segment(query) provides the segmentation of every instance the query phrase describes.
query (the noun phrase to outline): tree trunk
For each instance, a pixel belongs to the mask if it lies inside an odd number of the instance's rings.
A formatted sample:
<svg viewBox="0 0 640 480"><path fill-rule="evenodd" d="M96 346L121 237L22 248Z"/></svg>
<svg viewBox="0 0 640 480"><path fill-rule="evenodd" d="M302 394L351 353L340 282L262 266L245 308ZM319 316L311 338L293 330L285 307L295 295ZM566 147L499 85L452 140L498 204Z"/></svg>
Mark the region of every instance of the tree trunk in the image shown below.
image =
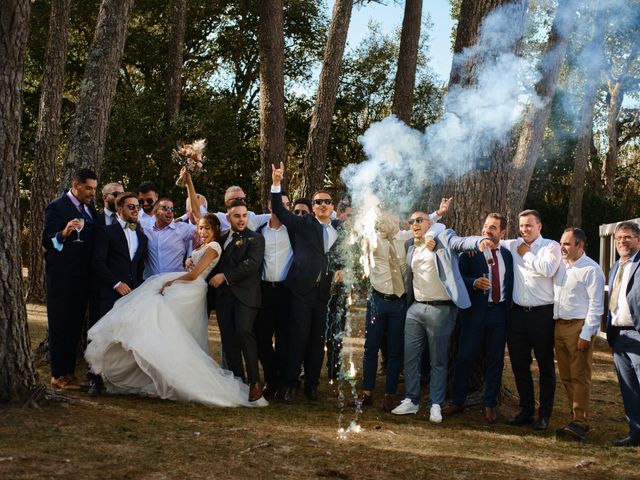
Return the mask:
<svg viewBox="0 0 640 480"><path fill-rule="evenodd" d="M567 218L567 226L581 227L582 217L582 203L587 169L590 156L593 136L593 121L595 104L597 99L597 93L601 83L601 76L604 65L604 34L605 16L604 12L596 12L596 18L594 18L594 30L589 50L597 52L597 58L591 59L585 72L586 80L577 134L577 142Z"/></svg>
<svg viewBox="0 0 640 480"><path fill-rule="evenodd" d="M102 165L110 115L120 70L129 20L134 0L102 0L95 34L89 52L88 60L80 90L75 116L70 135L68 153L63 165L60 181L60 189L68 188L74 171L80 168L91 168L99 175Z"/></svg>
<svg viewBox="0 0 640 480"><path fill-rule="evenodd" d="M45 303L44 257L41 241L44 219L44 209L56 195L56 158L60 136L60 117L64 80L64 75L67 52L70 9L70 0L53 0L52 4L40 100L33 171L31 186L28 274L29 278L27 301L41 304Z"/></svg>
<svg viewBox="0 0 640 480"><path fill-rule="evenodd" d="M259 67L260 81L260 154L263 179L261 191L263 207L266 211L269 188L271 183L271 164L278 165L285 160L284 78L284 48L283 5L282 0L260 0L259 5L259 49L260 63Z"/></svg>
<svg viewBox="0 0 640 480"><path fill-rule="evenodd" d="M578 0L567 0L559 3L539 69L541 76L535 87L540 102L531 104L526 114L509 174L508 200L508 216L511 236L517 233L518 213L523 209L533 172L538 159L545 129L549 118L561 66L565 56L569 37L575 23Z"/></svg>
<svg viewBox="0 0 640 480"><path fill-rule="evenodd" d="M20 247L19 172L19 154L25 50L29 30L30 0L3 0L0 4L0 63L2 70L0 77L0 172L0 202L3 206L3 213L0 217L0 402L22 400L36 386L36 375L32 361L23 289Z"/></svg>
<svg viewBox="0 0 640 480"><path fill-rule="evenodd" d="M399 55L394 87L394 93L392 109L393 113L401 120L410 125L412 116L412 111L417 63L422 17L422 6L423 0L406 0L402 28Z"/></svg>
<svg viewBox="0 0 640 480"><path fill-rule="evenodd" d="M184 36L185 36L187 4L186 0L173 0L172 36L169 49L169 63L166 88L165 115L165 122L168 127L180 111L181 93L181 79L183 64Z"/></svg>
<svg viewBox="0 0 640 480"><path fill-rule="evenodd" d="M353 0L336 0L334 5L318 88L315 106L311 121L307 143L303 176L302 194L309 197L317 190L322 188L324 182L325 164L336 97L339 84L339 78L353 6Z"/></svg>
<svg viewBox="0 0 640 480"><path fill-rule="evenodd" d="M618 136L618 120L625 93L625 87L628 79L629 71L638 56L640 52L640 42L637 38L626 61L623 69L620 75L615 79L609 79L608 84L607 109L607 127L608 147L603 168L603 172L604 194L609 197L613 196L616 170L617 170L618 156L620 146Z"/></svg>

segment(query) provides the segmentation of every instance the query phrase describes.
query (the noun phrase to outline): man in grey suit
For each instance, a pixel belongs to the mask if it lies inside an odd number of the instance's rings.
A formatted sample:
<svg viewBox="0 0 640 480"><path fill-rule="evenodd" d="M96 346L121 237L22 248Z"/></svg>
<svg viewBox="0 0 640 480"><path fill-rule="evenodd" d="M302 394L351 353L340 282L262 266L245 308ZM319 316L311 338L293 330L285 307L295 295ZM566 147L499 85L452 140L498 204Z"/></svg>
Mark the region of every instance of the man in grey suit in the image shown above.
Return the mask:
<svg viewBox="0 0 640 480"><path fill-rule="evenodd" d="M450 337L454 327L458 308L469 308L471 304L467 290L458 268L458 253L490 249L492 245L491 241L482 237L458 237L453 230L447 229L435 236L434 240L425 245L425 236L431 225L428 214L418 211L413 213L409 222L415 238L407 242L407 268L406 290L408 307L405 326L404 367L406 398L391 412L398 415L413 414L419 411L420 389L420 362L426 339L428 343L431 368L430 391L430 421L437 423L442 422L441 406L444 402L445 397Z"/></svg>
<svg viewBox="0 0 640 480"><path fill-rule="evenodd" d="M640 447L640 268L640 227L634 222L621 222L616 226L614 234L616 249L620 257L611 270L609 276L609 312L607 320L607 340L613 351L613 356L623 400L625 412L629 425L629 433L627 437L613 442L614 447Z"/></svg>

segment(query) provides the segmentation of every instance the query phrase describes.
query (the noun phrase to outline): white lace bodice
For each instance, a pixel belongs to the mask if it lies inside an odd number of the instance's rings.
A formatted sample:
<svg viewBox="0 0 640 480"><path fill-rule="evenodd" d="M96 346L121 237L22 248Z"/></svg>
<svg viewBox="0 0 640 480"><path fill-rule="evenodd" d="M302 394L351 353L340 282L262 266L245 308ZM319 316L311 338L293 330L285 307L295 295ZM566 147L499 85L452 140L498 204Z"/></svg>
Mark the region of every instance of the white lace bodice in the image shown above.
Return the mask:
<svg viewBox="0 0 640 480"><path fill-rule="evenodd" d="M213 269L219 261L222 250L220 245L215 241L200 247L192 252L191 258L194 264L194 265L198 264L206 252L207 248L215 250L218 254L214 261L211 262L204 270L201 274L201 278L205 279Z"/></svg>

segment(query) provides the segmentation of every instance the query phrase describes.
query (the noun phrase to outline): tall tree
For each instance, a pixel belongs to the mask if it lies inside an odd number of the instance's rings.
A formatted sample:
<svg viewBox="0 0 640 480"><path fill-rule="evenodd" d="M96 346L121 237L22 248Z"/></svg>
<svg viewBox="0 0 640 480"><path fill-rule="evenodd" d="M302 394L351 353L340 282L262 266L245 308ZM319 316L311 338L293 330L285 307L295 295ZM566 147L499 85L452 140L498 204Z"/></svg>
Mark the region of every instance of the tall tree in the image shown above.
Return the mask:
<svg viewBox="0 0 640 480"><path fill-rule="evenodd" d="M486 151L477 153L483 155L488 163L481 168L477 168L475 158L466 158L460 168L467 173L458 179L449 180L442 188L434 189L438 197L443 195L455 197L455 201L448 216L448 223L455 225L457 232L464 235L477 234L480 230L486 214L493 211L503 212L506 201L506 188L509 166L511 133L508 132ZM473 53L455 57L452 67L449 82L450 91L455 85L464 88L472 87L477 82L477 74L483 67L483 63L489 60L491 56L506 53L519 54L523 34L528 0L462 0L460 7L460 15L453 53L458 54L477 43L481 32L480 28L484 19L497 8L501 7L510 9L506 14L513 22L511 41L503 46L501 51L486 52L484 48L478 49Z"/></svg>
<svg viewBox="0 0 640 480"><path fill-rule="evenodd" d="M416 73L422 18L422 8L423 0L406 0L402 28L399 54L394 87L394 92L392 110L395 115L401 120L408 124L411 123Z"/></svg>
<svg viewBox="0 0 640 480"><path fill-rule="evenodd" d="M73 172L80 167L91 168L99 174L102 166L110 115L120 71L120 67L127 33L127 28L134 0L102 0L95 33L90 49L77 104L74 121L71 130L67 156L63 164L59 188L67 188L71 183Z"/></svg>
<svg viewBox="0 0 640 480"><path fill-rule="evenodd" d="M0 77L0 172L0 202L3 206L3 214L0 218L0 401L20 400L37 384L35 370L32 362L25 304L23 292L20 238L19 181L18 177L19 165L20 124L22 111L22 94L24 70L24 57L29 29L31 4L29 0L3 0L0 4L0 63L2 70Z"/></svg>
<svg viewBox="0 0 640 480"><path fill-rule="evenodd" d="M335 0L319 82L315 106L312 116L307 142L302 187L303 196L310 196L323 186L326 158L332 120L339 81L340 70L345 48L348 31L352 12L353 0Z"/></svg>
<svg viewBox="0 0 640 480"><path fill-rule="evenodd" d="M167 76L165 107L165 121L168 126L180 111L181 93L181 79L183 63L183 55L186 24L187 0L173 0L172 29L172 34L168 55L169 66Z"/></svg>
<svg viewBox="0 0 640 480"><path fill-rule="evenodd" d="M284 47L283 4L282 0L260 0L259 5L259 44L260 104L260 154L263 176L261 194L263 206L266 210L271 174L271 164L279 166L285 159L284 65Z"/></svg>
<svg viewBox="0 0 640 480"><path fill-rule="evenodd" d="M539 68L541 77L534 88L540 101L531 104L524 119L516 150L509 173L508 196L508 216L511 233L515 234L517 226L518 213L522 211L536 163L539 156L545 130L550 114L560 69L564 60L570 35L576 20L576 13L579 0L567 0L559 3Z"/></svg>
<svg viewBox="0 0 640 480"><path fill-rule="evenodd" d="M36 135L36 142L31 187L30 212L29 257L28 263L29 281L27 293L27 302L45 303L44 266L44 259L41 242L44 219L44 211L49 202L54 198L56 191L55 179L56 175L56 160L60 137L60 117L64 80L64 73L67 54L70 7L70 0L52 0L51 11L42 83Z"/></svg>
<svg viewBox="0 0 640 480"><path fill-rule="evenodd" d="M593 34L586 50L592 54L585 73L586 82L584 89L583 98L576 135L577 141L567 217L567 225L581 227L582 223L582 205L587 169L593 142L593 129L594 111L597 98L597 93L602 83L601 78L604 66L604 27L606 23L606 12L597 11L593 23Z"/></svg>

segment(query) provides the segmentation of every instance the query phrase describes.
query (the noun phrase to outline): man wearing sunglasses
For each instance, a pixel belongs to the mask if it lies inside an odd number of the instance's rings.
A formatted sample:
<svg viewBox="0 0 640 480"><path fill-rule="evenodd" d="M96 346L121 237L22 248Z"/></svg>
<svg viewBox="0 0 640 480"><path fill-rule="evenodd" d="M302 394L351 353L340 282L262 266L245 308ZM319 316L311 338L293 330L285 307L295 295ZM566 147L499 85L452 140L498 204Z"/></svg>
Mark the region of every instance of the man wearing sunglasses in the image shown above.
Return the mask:
<svg viewBox="0 0 640 480"><path fill-rule="evenodd" d="M155 205L158 200L158 190L154 183L150 181L143 181L138 188L138 198L141 208L138 220L141 225L145 228L152 228L154 224L155 220L153 212Z"/></svg>
<svg viewBox="0 0 640 480"><path fill-rule="evenodd" d="M118 215L115 222L96 232L96 236L92 261L93 278L97 280L97 297L93 302L89 328L95 324L99 319L112 309L115 302L120 298L128 294L143 282L144 265L148 250L148 240L138 222L140 207L136 193L127 192L119 196L116 203ZM102 386L101 378L97 375L88 373L90 396L96 396L101 392Z"/></svg>
<svg viewBox="0 0 640 480"><path fill-rule="evenodd" d="M455 326L457 310L471 307L470 299L458 266L458 253L491 249L492 243L490 239L477 236L473 237L458 237L452 229L447 229L436 235L432 242L425 242L425 236L431 225L428 215L420 210L412 214L409 223L415 237L407 243L407 273L405 283L405 289L407 296L407 312L404 337L404 368L406 397L391 413L398 415L415 414L419 411L420 391L420 367L422 354L427 342L431 366L431 374L429 390L430 422L438 423L442 421L441 407L445 399L450 337Z"/></svg>
<svg viewBox="0 0 640 480"><path fill-rule="evenodd" d="M331 195L325 191L318 191L312 196L313 215L298 215L285 209L282 201L281 184L284 174L284 163L278 168L272 167L272 176L271 199L273 212L294 236L295 244L293 262L284 284L291 289L291 321L289 331L289 341L290 345L285 382L284 402L290 403L294 402L297 391L300 367L304 360L305 379L304 392L308 399L314 401L318 400L318 386L324 352L324 337L327 314L327 304L330 297L330 289L334 274L335 255L340 222L330 220L334 210Z"/></svg>
<svg viewBox="0 0 640 480"><path fill-rule="evenodd" d="M98 222L105 225L110 225L117 220L116 203L118 196L124 193L123 186L117 182L113 182L104 186L102 190L102 196L104 207L102 211L98 212L98 217L102 219Z"/></svg>

